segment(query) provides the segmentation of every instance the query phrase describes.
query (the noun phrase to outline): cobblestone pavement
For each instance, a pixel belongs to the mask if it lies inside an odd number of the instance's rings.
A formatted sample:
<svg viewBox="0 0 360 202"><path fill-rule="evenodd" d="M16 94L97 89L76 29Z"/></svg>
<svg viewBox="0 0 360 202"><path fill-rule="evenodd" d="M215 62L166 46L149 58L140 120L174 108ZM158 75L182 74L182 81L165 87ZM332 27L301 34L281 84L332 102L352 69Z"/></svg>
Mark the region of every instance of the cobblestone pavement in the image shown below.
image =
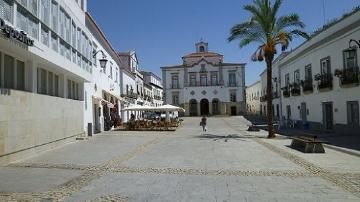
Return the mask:
<svg viewBox="0 0 360 202"><path fill-rule="evenodd" d="M158 133L154 132L133 132L115 131L96 136L86 142L77 142L39 156L9 165L0 169L0 201L290 201L359 201L360 195L360 160L355 157L349 157L345 154L336 152L329 152L321 156L325 163L327 158L331 161L325 165L320 162L315 163L309 159L317 156L306 156L296 151L292 151L283 145L284 138L268 140L264 131L251 133L246 130L248 122L241 117L222 117L220 118L209 118L209 132L204 134L198 126L198 118L185 118L184 125L175 132ZM51 180L57 180L61 174L48 178L43 179L44 186L37 185L38 181L30 176L34 172L42 179L43 174L62 171L65 178L70 172L74 177L64 183L60 180L56 186L45 182ZM29 171L28 177L26 172L23 179L10 183L10 173L23 172L24 169ZM77 162L75 157L67 152L78 151L77 157L100 152L92 158L87 156ZM355 158L350 169L346 162L336 160L336 159ZM17 187L22 183L34 184L33 188L21 189ZM340 168L349 168L344 172L339 172ZM96 145L96 151L91 150L92 146ZM11 189L24 191L5 191Z"/></svg>

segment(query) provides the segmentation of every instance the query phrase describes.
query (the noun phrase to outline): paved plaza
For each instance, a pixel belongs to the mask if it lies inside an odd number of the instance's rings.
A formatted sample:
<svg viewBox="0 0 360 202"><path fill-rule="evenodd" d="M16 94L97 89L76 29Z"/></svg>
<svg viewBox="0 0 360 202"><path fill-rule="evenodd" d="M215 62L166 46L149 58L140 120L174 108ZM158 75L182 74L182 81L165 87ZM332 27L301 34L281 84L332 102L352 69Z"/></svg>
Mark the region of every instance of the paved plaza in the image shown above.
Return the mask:
<svg viewBox="0 0 360 202"><path fill-rule="evenodd" d="M237 117L216 117L208 119L208 131L203 133L199 126L200 118L184 118L184 124L175 132L138 132L114 131L100 134L87 140L78 141L35 157L0 168L0 201L148 201L222 201L360 201L360 157L327 148L325 154L305 154L288 147L290 140L284 137L268 140L265 131L255 132L246 131L248 122L242 117Z"/></svg>

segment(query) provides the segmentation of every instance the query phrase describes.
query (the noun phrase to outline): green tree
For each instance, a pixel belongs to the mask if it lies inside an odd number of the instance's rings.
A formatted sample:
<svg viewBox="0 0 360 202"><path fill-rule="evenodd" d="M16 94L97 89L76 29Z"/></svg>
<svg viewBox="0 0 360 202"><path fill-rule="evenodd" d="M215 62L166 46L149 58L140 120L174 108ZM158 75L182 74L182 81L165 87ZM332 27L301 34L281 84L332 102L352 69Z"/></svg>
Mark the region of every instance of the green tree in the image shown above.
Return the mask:
<svg viewBox="0 0 360 202"><path fill-rule="evenodd" d="M272 92L272 63L277 52L276 50L278 46L281 46L282 52L286 50L293 37L302 37L309 40L309 36L306 32L302 31L305 25L295 13L278 17L277 15L282 2L282 0L277 0L272 4L270 0L254 0L252 4L244 6L244 10L250 12L251 16L250 20L233 26L230 31L230 35L228 39L229 42L236 40L240 40L239 46L241 48L252 43L257 43L259 46L251 57L252 61L262 61L265 59L267 70L267 114L268 134L268 138L272 138L276 136L273 131L272 108L272 101L273 97Z"/></svg>

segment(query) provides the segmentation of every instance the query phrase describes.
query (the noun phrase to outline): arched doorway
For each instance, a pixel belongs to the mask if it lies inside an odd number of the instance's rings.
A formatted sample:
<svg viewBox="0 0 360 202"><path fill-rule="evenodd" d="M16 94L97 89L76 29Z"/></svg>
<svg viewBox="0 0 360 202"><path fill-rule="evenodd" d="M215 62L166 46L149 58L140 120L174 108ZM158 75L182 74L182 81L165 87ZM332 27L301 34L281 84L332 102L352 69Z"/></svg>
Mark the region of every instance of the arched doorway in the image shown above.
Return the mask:
<svg viewBox="0 0 360 202"><path fill-rule="evenodd" d="M208 115L209 113L209 101L206 99L202 99L200 102L200 114L203 115Z"/></svg>
<svg viewBox="0 0 360 202"><path fill-rule="evenodd" d="M213 115L219 115L220 114L219 105L219 100L216 98L215 97L212 101L212 111Z"/></svg>
<svg viewBox="0 0 360 202"><path fill-rule="evenodd" d="M195 99L191 99L189 102L189 115L192 116L196 116L198 115L197 108L197 101Z"/></svg>

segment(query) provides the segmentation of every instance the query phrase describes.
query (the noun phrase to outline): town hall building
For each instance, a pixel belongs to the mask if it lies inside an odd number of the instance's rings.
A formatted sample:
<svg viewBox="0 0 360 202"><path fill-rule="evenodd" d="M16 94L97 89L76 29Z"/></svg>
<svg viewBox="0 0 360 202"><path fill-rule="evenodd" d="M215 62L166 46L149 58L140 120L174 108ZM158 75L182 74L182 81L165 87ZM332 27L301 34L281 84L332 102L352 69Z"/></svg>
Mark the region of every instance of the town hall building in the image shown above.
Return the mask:
<svg viewBox="0 0 360 202"><path fill-rule="evenodd" d="M185 116L216 115L238 115L244 113L246 109L245 98L245 63L225 63L223 55L213 52L208 52L208 43L200 42L196 44L196 52L188 54L182 57L183 63L178 65L161 67L162 71L165 103L180 106L185 109Z"/></svg>

